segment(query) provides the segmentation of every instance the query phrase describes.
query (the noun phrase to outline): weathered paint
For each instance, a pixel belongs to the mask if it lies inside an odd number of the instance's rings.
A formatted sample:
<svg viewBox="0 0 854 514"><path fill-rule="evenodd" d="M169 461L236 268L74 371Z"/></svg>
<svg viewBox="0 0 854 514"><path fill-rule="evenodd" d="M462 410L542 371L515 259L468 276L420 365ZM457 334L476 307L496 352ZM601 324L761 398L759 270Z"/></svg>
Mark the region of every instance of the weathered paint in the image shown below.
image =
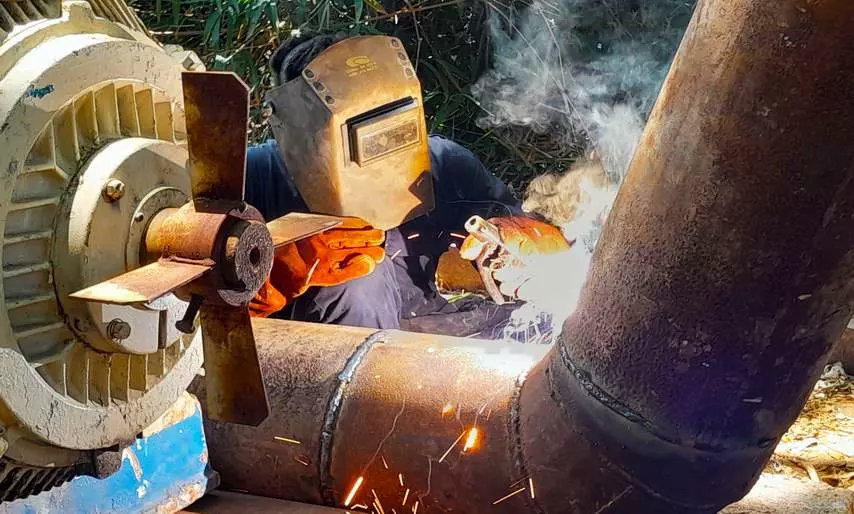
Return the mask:
<svg viewBox="0 0 854 514"><path fill-rule="evenodd" d="M33 98L40 99L54 92L56 87L52 84L48 84L48 85L38 88L33 85L29 86L25 94L26 98Z"/></svg>
<svg viewBox="0 0 854 514"><path fill-rule="evenodd" d="M192 400L193 411L190 416L137 441L123 451L121 468L108 478L79 477L60 487L36 496L0 505L0 514L29 514L86 512L99 514L148 512L167 513L179 511L201 497L209 487L217 484L209 469L207 451L199 405Z"/></svg>

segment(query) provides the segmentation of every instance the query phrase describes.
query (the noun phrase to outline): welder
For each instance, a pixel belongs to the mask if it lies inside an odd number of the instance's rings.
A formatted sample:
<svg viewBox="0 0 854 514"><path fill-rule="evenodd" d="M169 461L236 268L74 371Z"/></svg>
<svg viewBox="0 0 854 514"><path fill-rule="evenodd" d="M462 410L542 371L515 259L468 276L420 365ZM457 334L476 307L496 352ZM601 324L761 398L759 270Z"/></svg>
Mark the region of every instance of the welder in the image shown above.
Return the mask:
<svg viewBox="0 0 854 514"><path fill-rule="evenodd" d="M482 250L478 241L463 238L465 221L476 213L497 225L506 246L526 256L569 249L569 245L556 227L525 216L511 190L488 170L472 152L441 136L428 136L419 81L399 39L384 36L348 37L336 34L302 34L291 37L273 54L270 63L274 86L267 94L268 120L275 138L248 150L246 200L270 220L291 212L310 212L345 217L341 226L278 250L270 277L251 305L253 315L376 328L400 328L401 320L456 311L437 291L435 276L437 258L453 244L462 245L464 258L475 259ZM513 298L525 272L502 284L503 292Z"/></svg>

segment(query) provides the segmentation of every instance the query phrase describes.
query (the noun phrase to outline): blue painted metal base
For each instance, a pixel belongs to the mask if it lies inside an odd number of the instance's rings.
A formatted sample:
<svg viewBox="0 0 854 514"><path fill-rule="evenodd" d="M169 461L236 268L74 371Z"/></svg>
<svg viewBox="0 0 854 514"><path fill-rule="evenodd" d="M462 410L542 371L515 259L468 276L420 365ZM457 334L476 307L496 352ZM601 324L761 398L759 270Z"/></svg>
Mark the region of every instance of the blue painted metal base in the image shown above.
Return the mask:
<svg viewBox="0 0 854 514"><path fill-rule="evenodd" d="M210 471L201 413L197 399L188 395L180 401L186 402L181 409L184 413L177 416L180 420L165 426L157 432L138 440L123 451L120 469L107 478L79 477L60 487L36 496L0 505L0 513L21 514L68 513L149 513L165 514L176 512L188 506L216 485L216 474ZM168 413L161 420L170 418Z"/></svg>

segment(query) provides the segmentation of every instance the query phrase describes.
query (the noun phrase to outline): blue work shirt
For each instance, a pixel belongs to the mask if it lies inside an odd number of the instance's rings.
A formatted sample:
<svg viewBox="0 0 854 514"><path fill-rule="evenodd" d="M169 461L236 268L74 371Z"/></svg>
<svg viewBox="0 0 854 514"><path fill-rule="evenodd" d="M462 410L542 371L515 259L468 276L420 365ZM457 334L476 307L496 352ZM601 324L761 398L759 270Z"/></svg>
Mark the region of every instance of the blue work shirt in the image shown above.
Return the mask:
<svg viewBox="0 0 854 514"><path fill-rule="evenodd" d="M380 310L386 302L398 313L379 313L378 316L408 318L441 311L448 306L436 290L435 271L439 256L453 243L460 245L466 219L476 214L486 218L522 214L520 203L504 183L488 171L474 154L457 143L440 136L431 136L429 140L432 179L434 184L435 208L428 214L409 221L401 226L386 233L386 254L394 257L392 265L378 271L366 287L376 287L376 281L394 281L393 285L382 288L389 299L373 302ZM300 195L281 157L275 139L260 144L248 150L245 200L258 209L268 221L291 212L310 212ZM303 303L312 303L311 307L321 314L289 315L297 319L367 326L378 324L380 328L394 327L387 322L373 322L376 313L354 318L350 308L343 314L334 312L334 306L344 303L341 296L353 293L344 289L320 288L326 290L318 295L307 294ZM381 294L372 289L368 293L375 298Z"/></svg>

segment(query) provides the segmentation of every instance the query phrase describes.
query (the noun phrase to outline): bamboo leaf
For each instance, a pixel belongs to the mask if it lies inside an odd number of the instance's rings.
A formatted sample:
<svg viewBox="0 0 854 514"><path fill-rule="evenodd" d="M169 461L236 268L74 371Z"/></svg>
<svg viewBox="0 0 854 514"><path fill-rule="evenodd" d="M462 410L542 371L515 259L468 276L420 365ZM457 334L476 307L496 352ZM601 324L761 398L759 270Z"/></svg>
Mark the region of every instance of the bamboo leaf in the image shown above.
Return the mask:
<svg viewBox="0 0 854 514"><path fill-rule="evenodd" d="M214 49L215 50L219 48L221 29L221 22L222 12L218 10L219 11L212 12L205 25L204 34L206 45Z"/></svg>
<svg viewBox="0 0 854 514"><path fill-rule="evenodd" d="M273 27L277 31L280 22L278 12L278 4L277 0L270 0L266 3L265 8L267 12L267 17Z"/></svg>
<svg viewBox="0 0 854 514"><path fill-rule="evenodd" d="M357 27L360 21L364 5L364 0L354 0L354 5L355 17L354 17Z"/></svg>
<svg viewBox="0 0 854 514"><path fill-rule="evenodd" d="M255 33L258 28L261 16L264 12L264 5L260 3L252 7L249 14L249 18L247 26L246 34L243 39L250 39L254 37Z"/></svg>
<svg viewBox="0 0 854 514"><path fill-rule="evenodd" d="M226 8L227 15L226 30L226 49L233 49L234 47L235 33L237 28L238 18L238 12L235 6L235 2L231 2Z"/></svg>
<svg viewBox="0 0 854 514"><path fill-rule="evenodd" d="M296 14L297 24L301 25L306 22L306 0L298 0L297 5L297 9Z"/></svg>
<svg viewBox="0 0 854 514"><path fill-rule="evenodd" d="M172 0L172 23L177 26L179 24L181 16L181 4L180 0Z"/></svg>

